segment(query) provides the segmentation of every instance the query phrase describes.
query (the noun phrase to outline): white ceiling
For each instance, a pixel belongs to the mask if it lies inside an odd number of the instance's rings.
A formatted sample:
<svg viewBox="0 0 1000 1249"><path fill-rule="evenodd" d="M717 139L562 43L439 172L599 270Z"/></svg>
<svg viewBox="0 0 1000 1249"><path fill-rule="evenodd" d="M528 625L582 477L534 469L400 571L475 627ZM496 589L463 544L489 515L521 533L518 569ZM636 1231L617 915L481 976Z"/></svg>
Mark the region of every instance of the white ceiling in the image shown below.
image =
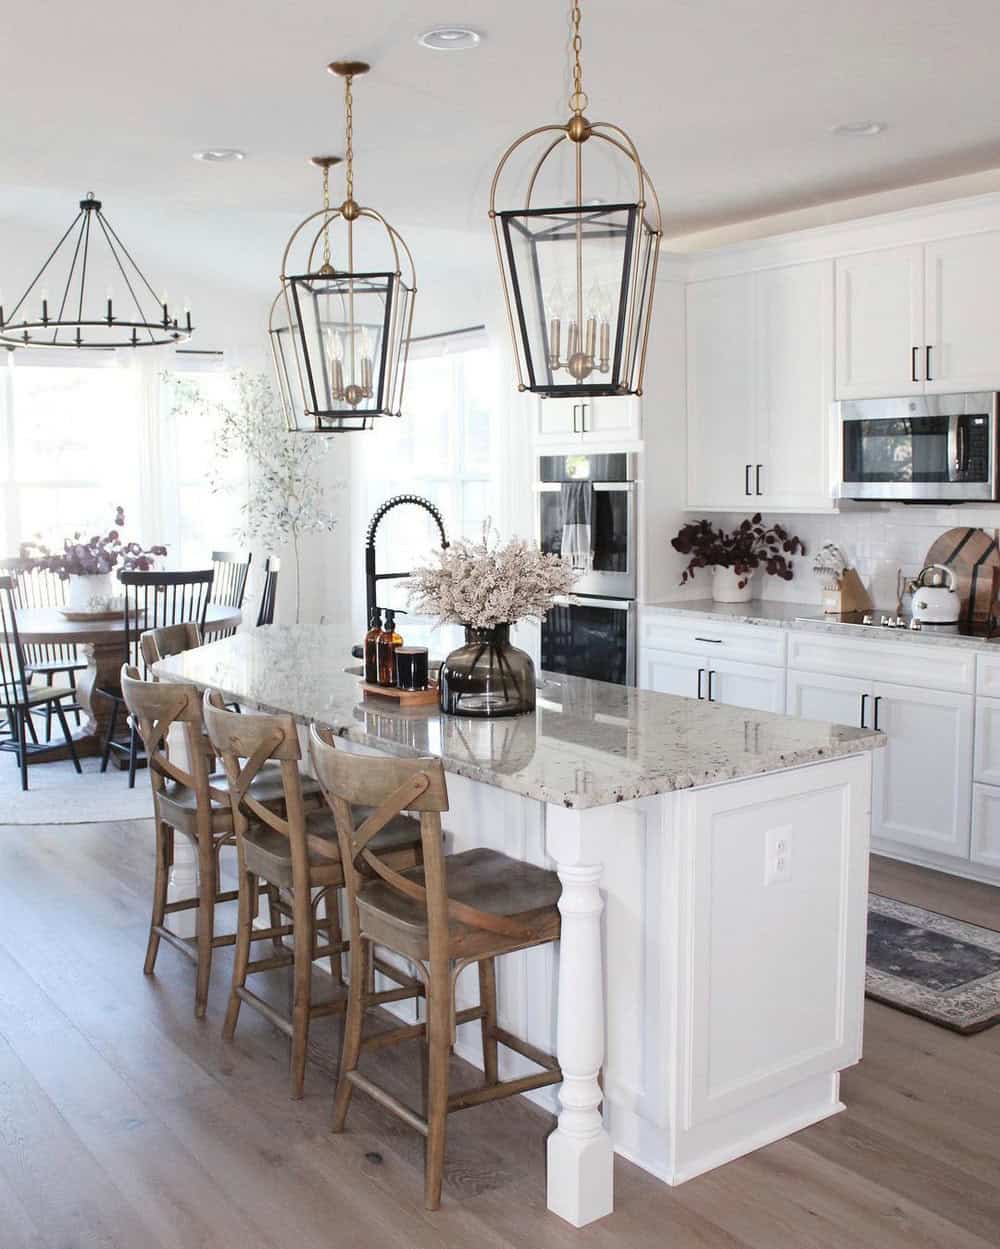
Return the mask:
<svg viewBox="0 0 1000 1249"><path fill-rule="evenodd" d="M326 61L348 55L371 59L376 72L355 87L358 198L379 208L409 237L424 290L441 270L490 259L485 202L498 153L524 128L566 116L568 5L557 0L353 0L140 0L40 0L5 7L0 62L4 87L0 229L34 221L53 231L68 222L80 193L93 188L124 237L151 266L205 271L237 287L271 287L289 228L318 202L318 183L306 156L343 148L340 84L325 72ZM591 116L616 120L632 133L661 195L669 235L830 200L1000 165L1000 4L993 0L743 0L584 0L584 66ZM462 22L486 32L481 49L460 54L430 53L414 44L415 33L438 22ZM193 162L192 150L216 144L246 148L250 158L237 166ZM829 126L860 119L883 120L887 132L872 139L834 138ZM12 253L0 232L0 280L6 288L34 258Z"/></svg>

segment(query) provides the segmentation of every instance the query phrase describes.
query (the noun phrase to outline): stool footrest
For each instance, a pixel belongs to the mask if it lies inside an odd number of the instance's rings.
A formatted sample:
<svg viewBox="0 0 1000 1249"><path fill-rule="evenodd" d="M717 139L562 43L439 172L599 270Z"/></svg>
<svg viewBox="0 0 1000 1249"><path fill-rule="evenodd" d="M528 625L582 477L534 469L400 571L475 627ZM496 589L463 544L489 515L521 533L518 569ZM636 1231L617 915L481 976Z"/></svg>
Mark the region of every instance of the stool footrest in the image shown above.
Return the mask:
<svg viewBox="0 0 1000 1249"><path fill-rule="evenodd" d="M365 1092L383 1107L389 1110L424 1136L428 1135L428 1124L424 1119L392 1095L360 1074L356 1069L346 1073L346 1077L356 1087Z"/></svg>
<svg viewBox="0 0 1000 1249"><path fill-rule="evenodd" d="M561 1071L546 1071L493 1085L486 1085L451 1095L448 1099L447 1108L449 1113L466 1108L561 1082L562 1078Z"/></svg>
<svg viewBox="0 0 1000 1249"><path fill-rule="evenodd" d="M494 1026L490 1031L490 1036L505 1047L514 1051L539 1066L549 1071L560 1071L558 1060L553 1056L548 1054L527 1042L522 1040L500 1026Z"/></svg>

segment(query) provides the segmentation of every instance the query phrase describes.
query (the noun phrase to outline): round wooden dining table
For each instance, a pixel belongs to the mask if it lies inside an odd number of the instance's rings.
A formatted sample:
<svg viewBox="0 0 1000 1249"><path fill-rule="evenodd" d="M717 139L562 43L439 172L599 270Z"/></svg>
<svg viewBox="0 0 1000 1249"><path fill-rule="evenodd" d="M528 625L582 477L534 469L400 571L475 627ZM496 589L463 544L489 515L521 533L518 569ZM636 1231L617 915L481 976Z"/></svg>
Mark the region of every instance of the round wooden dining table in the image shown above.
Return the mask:
<svg viewBox="0 0 1000 1249"><path fill-rule="evenodd" d="M100 753L113 709L112 701L99 693L102 688L117 689L120 669L127 656L124 616L86 621L67 619L58 608L21 608L15 613L21 644L78 645L87 666L77 677L77 701L81 707L82 725L73 735L78 754L91 755ZM203 629L205 640L210 641L213 634L234 628L241 622L241 611L234 607L209 604ZM53 743L52 757L59 757L59 748Z"/></svg>

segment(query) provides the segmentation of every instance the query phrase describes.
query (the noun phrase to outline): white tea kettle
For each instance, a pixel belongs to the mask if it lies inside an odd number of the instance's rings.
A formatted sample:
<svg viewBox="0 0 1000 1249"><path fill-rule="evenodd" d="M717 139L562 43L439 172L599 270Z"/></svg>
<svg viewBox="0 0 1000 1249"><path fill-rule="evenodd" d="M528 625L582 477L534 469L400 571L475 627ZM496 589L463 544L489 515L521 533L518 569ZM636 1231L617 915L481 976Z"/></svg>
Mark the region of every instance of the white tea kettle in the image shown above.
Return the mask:
<svg viewBox="0 0 1000 1249"><path fill-rule="evenodd" d="M956 589L956 577L954 571L945 565L932 564L923 568L913 584L911 613L913 618L927 624L952 624L959 622L961 611L961 601Z"/></svg>

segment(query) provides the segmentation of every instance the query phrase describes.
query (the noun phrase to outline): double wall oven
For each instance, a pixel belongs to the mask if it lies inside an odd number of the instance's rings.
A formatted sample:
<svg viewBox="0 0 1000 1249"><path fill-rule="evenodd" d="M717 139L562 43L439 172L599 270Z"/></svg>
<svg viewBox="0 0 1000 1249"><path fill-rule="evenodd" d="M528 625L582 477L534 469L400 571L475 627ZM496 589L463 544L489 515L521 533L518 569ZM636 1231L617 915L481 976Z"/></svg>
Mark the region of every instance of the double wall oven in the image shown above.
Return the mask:
<svg viewBox="0 0 1000 1249"><path fill-rule="evenodd" d="M545 617L541 627L540 665L545 670L629 685L635 684L637 557L635 458L631 453L617 452L598 454L543 455L538 459L537 500L537 537L543 552L561 554L564 519L564 483L584 482L593 493L590 502L592 559L590 569L582 573L571 595L561 598Z"/></svg>

